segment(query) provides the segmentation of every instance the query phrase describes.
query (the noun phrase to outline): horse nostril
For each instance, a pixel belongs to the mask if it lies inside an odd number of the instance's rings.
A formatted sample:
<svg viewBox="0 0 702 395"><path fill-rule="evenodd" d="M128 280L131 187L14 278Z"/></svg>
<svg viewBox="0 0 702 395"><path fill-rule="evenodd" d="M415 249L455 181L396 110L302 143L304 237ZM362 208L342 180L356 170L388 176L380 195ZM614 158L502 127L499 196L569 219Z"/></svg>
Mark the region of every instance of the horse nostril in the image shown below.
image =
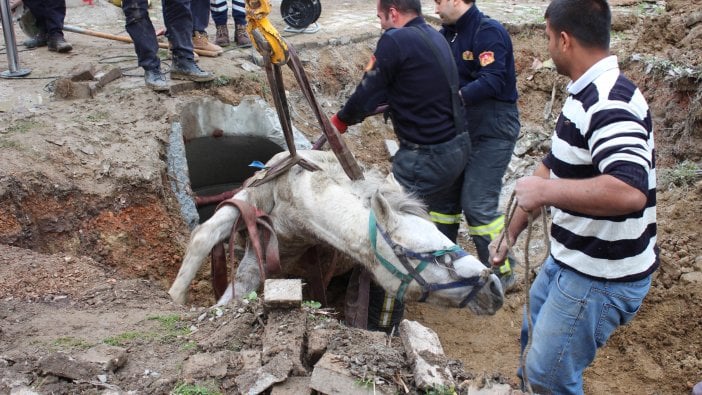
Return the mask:
<svg viewBox="0 0 702 395"><path fill-rule="evenodd" d="M490 284L490 290L493 294L497 295L501 295L503 294L503 290L501 288L499 281L491 281Z"/></svg>

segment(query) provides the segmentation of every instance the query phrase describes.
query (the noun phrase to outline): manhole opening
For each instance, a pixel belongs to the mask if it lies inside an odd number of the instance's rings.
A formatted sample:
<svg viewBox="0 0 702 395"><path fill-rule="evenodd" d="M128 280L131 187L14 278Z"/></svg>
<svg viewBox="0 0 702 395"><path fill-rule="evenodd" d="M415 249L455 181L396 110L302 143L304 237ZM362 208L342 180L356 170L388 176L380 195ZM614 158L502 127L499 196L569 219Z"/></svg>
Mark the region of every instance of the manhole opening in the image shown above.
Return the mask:
<svg viewBox="0 0 702 395"><path fill-rule="evenodd" d="M210 98L201 99L184 105L181 111L179 121L173 123L167 153L169 175L172 187L179 201L182 215L190 228L207 220L214 212L217 204L208 204L197 208L194 197L214 196L237 188L258 169L249 165L255 161L264 163L277 153L288 149L277 114L262 98L255 96L244 97L239 105L232 106ZM293 127L293 138L297 149L310 149L311 145L307 138Z"/></svg>
<svg viewBox="0 0 702 395"><path fill-rule="evenodd" d="M190 176L191 188L195 196L214 196L237 188L258 169L250 166L253 161L267 162L274 154L283 151L278 145L264 138L249 136L235 136L209 137L201 137L185 142L186 157ZM210 218L216 208L216 204L208 204L197 207L200 224Z"/></svg>

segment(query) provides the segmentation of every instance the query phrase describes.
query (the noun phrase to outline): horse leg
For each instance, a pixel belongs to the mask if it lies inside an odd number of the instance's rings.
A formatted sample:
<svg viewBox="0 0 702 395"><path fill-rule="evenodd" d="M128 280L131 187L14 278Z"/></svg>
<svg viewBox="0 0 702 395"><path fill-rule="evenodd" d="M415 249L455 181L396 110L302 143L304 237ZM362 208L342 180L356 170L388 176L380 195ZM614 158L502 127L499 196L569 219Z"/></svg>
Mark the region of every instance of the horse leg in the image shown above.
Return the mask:
<svg viewBox="0 0 702 395"><path fill-rule="evenodd" d="M176 278L168 292L172 299L177 303L182 304L186 303L188 288L192 282L201 266L204 259L211 251L214 245L228 237L235 222L239 216L239 210L234 207L229 205L225 205L215 212L211 218L196 228L192 235L184 258L178 274Z"/></svg>
<svg viewBox="0 0 702 395"><path fill-rule="evenodd" d="M227 265L226 267L227 259L223 241L215 245L211 251L210 257L211 263L211 280L214 293L215 299L219 299L224 294L229 282L227 276Z"/></svg>
<svg viewBox="0 0 702 395"><path fill-rule="evenodd" d="M235 298L242 299L251 292L257 290L261 283L260 276L260 272L255 251L251 248L247 238L247 242L244 255L238 265L233 283L230 282L214 307L218 307L226 305Z"/></svg>

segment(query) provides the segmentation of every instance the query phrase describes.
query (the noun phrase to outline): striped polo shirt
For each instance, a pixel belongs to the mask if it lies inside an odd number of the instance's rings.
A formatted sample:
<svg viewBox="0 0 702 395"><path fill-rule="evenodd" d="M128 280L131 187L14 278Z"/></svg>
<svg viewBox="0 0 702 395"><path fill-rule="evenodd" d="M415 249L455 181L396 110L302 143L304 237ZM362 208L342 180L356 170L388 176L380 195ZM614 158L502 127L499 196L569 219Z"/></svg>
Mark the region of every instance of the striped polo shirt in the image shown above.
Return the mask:
<svg viewBox="0 0 702 395"><path fill-rule="evenodd" d="M645 209L625 215L600 217L557 208L552 208L551 253L557 263L571 268L585 275L601 279L631 281L642 278L655 271L658 265L658 250L656 246L656 179L654 142L651 117L645 98L632 82L621 74L615 56L609 56L599 61L577 80L569 83L567 89L569 94L556 125L551 151L543 161L550 170L551 178L585 179L604 174L613 176L642 191L648 197Z"/></svg>

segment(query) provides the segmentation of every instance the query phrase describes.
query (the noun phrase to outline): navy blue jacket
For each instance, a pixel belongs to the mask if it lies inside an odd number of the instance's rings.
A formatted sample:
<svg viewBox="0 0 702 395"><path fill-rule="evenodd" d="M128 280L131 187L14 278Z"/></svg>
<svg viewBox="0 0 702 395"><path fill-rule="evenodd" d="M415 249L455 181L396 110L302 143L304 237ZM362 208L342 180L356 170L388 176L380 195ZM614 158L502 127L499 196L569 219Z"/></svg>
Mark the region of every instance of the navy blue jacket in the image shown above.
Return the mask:
<svg viewBox="0 0 702 395"><path fill-rule="evenodd" d="M456 133L451 97L456 92L452 92L444 70L431 49L413 25L424 31L446 62L452 62L450 50L442 36L433 28L426 23L422 17L418 16L401 28L388 30L380 37L374 55L375 61L342 109L337 115L340 120L349 125L359 123L382 103L389 103L390 113L396 135L400 138L416 144L428 145L442 143L455 137Z"/></svg>
<svg viewBox="0 0 702 395"><path fill-rule="evenodd" d="M474 3L469 10L459 18L455 25L444 25L441 31L451 47L458 69L460 89L464 104L468 106L479 103L487 99L492 99L515 104L518 97L516 85L516 76L512 43L509 35L505 28L497 21L485 16Z"/></svg>

